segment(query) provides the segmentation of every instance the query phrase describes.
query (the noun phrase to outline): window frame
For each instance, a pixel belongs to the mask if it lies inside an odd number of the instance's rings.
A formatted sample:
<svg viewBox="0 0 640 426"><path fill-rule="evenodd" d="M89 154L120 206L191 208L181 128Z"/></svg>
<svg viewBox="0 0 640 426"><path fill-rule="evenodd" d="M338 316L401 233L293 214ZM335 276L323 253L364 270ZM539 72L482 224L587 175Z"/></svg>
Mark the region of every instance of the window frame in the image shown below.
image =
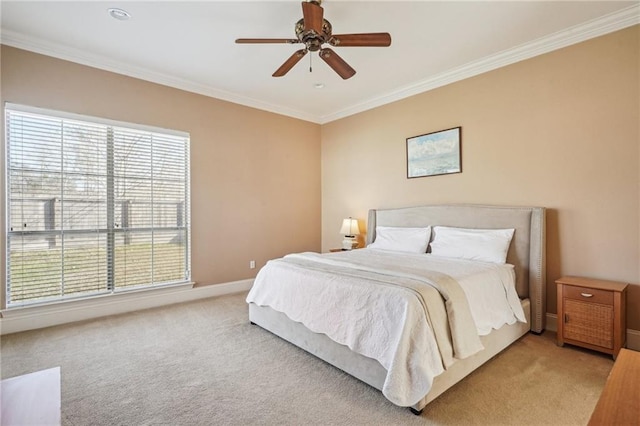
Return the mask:
<svg viewBox="0 0 640 426"><path fill-rule="evenodd" d="M190 212L191 208L190 179L190 134L187 132L85 115L6 102L4 106L4 152L5 156L4 167L5 190L4 199L5 203L4 246L5 278L2 299L4 309L9 309L89 299L130 292L138 292L192 283L191 278L191 225ZM106 197L102 201L108 205L111 198L111 207L107 209L106 227L99 226L94 229L65 229L61 223L60 229L29 231L12 229L11 202L11 165L8 117L13 112L40 115L63 121L73 121L105 127L108 137L104 160L106 164L106 175L111 184L107 183ZM12 237L36 234L44 237L95 232L106 237L112 244L106 243L107 258L115 259L116 244L112 241L119 235L124 235L128 232L150 232L171 230L184 233L184 251L180 250L184 258L184 278L165 282L147 284L118 286L112 272L116 267L116 260L109 260L107 284L103 290L75 295L63 295L33 300L24 300L12 303L10 297L10 265L11 249L10 242ZM180 166L184 166L184 200L184 211L177 213L176 226L151 226L146 228L136 227L126 228L115 226L115 212L113 180L117 173L113 161L114 129L124 130L149 134L152 140L154 135L184 139L184 161ZM151 210L156 200L151 196ZM61 176L68 172L61 169ZM153 169L153 161L148 166ZM153 275L153 262L150 269ZM182 226L178 225L181 218ZM156 182L151 177L150 182ZM61 253L64 257L64 247Z"/></svg>

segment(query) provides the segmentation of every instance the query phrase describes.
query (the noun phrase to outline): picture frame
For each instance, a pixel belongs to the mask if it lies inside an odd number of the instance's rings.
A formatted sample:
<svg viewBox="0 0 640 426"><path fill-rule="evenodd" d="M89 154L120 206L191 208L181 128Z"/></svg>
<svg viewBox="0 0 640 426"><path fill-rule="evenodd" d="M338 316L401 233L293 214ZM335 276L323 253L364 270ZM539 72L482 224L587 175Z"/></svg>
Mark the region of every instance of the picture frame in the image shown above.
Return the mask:
<svg viewBox="0 0 640 426"><path fill-rule="evenodd" d="M407 179L448 174L462 173L461 156L461 127L456 127L412 137L406 139Z"/></svg>

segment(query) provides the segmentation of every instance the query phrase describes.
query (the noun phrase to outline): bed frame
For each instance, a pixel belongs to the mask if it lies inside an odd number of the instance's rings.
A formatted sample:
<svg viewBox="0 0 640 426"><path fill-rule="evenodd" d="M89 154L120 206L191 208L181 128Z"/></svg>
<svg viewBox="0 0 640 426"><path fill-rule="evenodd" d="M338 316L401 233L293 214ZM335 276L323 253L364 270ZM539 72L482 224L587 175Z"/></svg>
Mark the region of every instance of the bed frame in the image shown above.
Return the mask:
<svg viewBox="0 0 640 426"><path fill-rule="evenodd" d="M516 286L528 323L516 323L510 326L506 325L481 338L485 350L463 360L458 360L442 374L436 377L429 393L410 409L415 414L420 414L427 404L529 331L540 333L545 329L546 302L545 207L526 207L463 205L449 205L435 205L394 209L370 210L368 218L367 244L374 242L376 226L392 226L419 227L440 225L458 227L491 229L514 228L515 232L507 256L507 263L515 265L516 277ZM250 321L305 350L381 391L387 372L378 361L353 352L347 347L331 340L326 335L312 332L300 323L290 320L285 314L249 303Z"/></svg>

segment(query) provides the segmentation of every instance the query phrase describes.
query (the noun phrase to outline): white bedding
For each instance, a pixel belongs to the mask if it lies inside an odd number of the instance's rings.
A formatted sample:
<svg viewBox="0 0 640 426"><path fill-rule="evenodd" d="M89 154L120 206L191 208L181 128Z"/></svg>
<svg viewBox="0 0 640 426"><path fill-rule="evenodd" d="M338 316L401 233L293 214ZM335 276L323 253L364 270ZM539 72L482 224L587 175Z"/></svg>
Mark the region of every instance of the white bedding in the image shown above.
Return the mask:
<svg viewBox="0 0 640 426"><path fill-rule="evenodd" d="M270 262L260 271L246 301L270 307L303 324L312 331L325 334L333 340L361 354L378 360L388 373L382 392L391 401L400 406L412 406L429 391L434 378L450 365L449 354L436 343L442 339L431 328L442 314L437 308L425 315L423 304L416 295L396 285L382 284L391 277L371 273L372 270L388 270L405 277L427 275L427 271L435 271L452 277L457 280L468 299L470 312L479 335L487 334L493 329L525 319L515 288L513 268L509 265L437 257L424 254L411 254L369 249L320 255L316 254L294 255ZM303 268L292 261L313 262L314 258L327 264L335 263L334 269L340 273L329 273L321 268ZM342 266L347 264L366 272L353 273Z"/></svg>
<svg viewBox="0 0 640 426"><path fill-rule="evenodd" d="M428 254L412 255L404 254L392 260L394 268L400 268L405 271L419 274L421 269L429 269L450 275L459 283L467 296L471 312L479 335L488 335L492 329L497 329L506 324L512 325L517 321L526 322L525 316L515 288L515 273L513 265L434 256ZM394 253L384 253L385 256L370 256L374 250L367 249L362 252L368 251L367 256L379 261ZM353 252L357 257L362 254Z"/></svg>

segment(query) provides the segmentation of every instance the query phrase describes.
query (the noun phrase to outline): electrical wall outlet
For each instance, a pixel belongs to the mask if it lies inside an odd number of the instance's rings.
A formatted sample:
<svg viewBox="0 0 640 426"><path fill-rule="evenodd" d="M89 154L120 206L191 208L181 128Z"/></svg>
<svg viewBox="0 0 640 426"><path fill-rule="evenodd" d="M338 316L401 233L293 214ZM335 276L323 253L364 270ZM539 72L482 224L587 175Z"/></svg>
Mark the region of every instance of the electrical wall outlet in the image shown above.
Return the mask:
<svg viewBox="0 0 640 426"><path fill-rule="evenodd" d="M252 259L249 263L249 268L251 269L255 269L256 265L255 266L255 261L253 260Z"/></svg>

